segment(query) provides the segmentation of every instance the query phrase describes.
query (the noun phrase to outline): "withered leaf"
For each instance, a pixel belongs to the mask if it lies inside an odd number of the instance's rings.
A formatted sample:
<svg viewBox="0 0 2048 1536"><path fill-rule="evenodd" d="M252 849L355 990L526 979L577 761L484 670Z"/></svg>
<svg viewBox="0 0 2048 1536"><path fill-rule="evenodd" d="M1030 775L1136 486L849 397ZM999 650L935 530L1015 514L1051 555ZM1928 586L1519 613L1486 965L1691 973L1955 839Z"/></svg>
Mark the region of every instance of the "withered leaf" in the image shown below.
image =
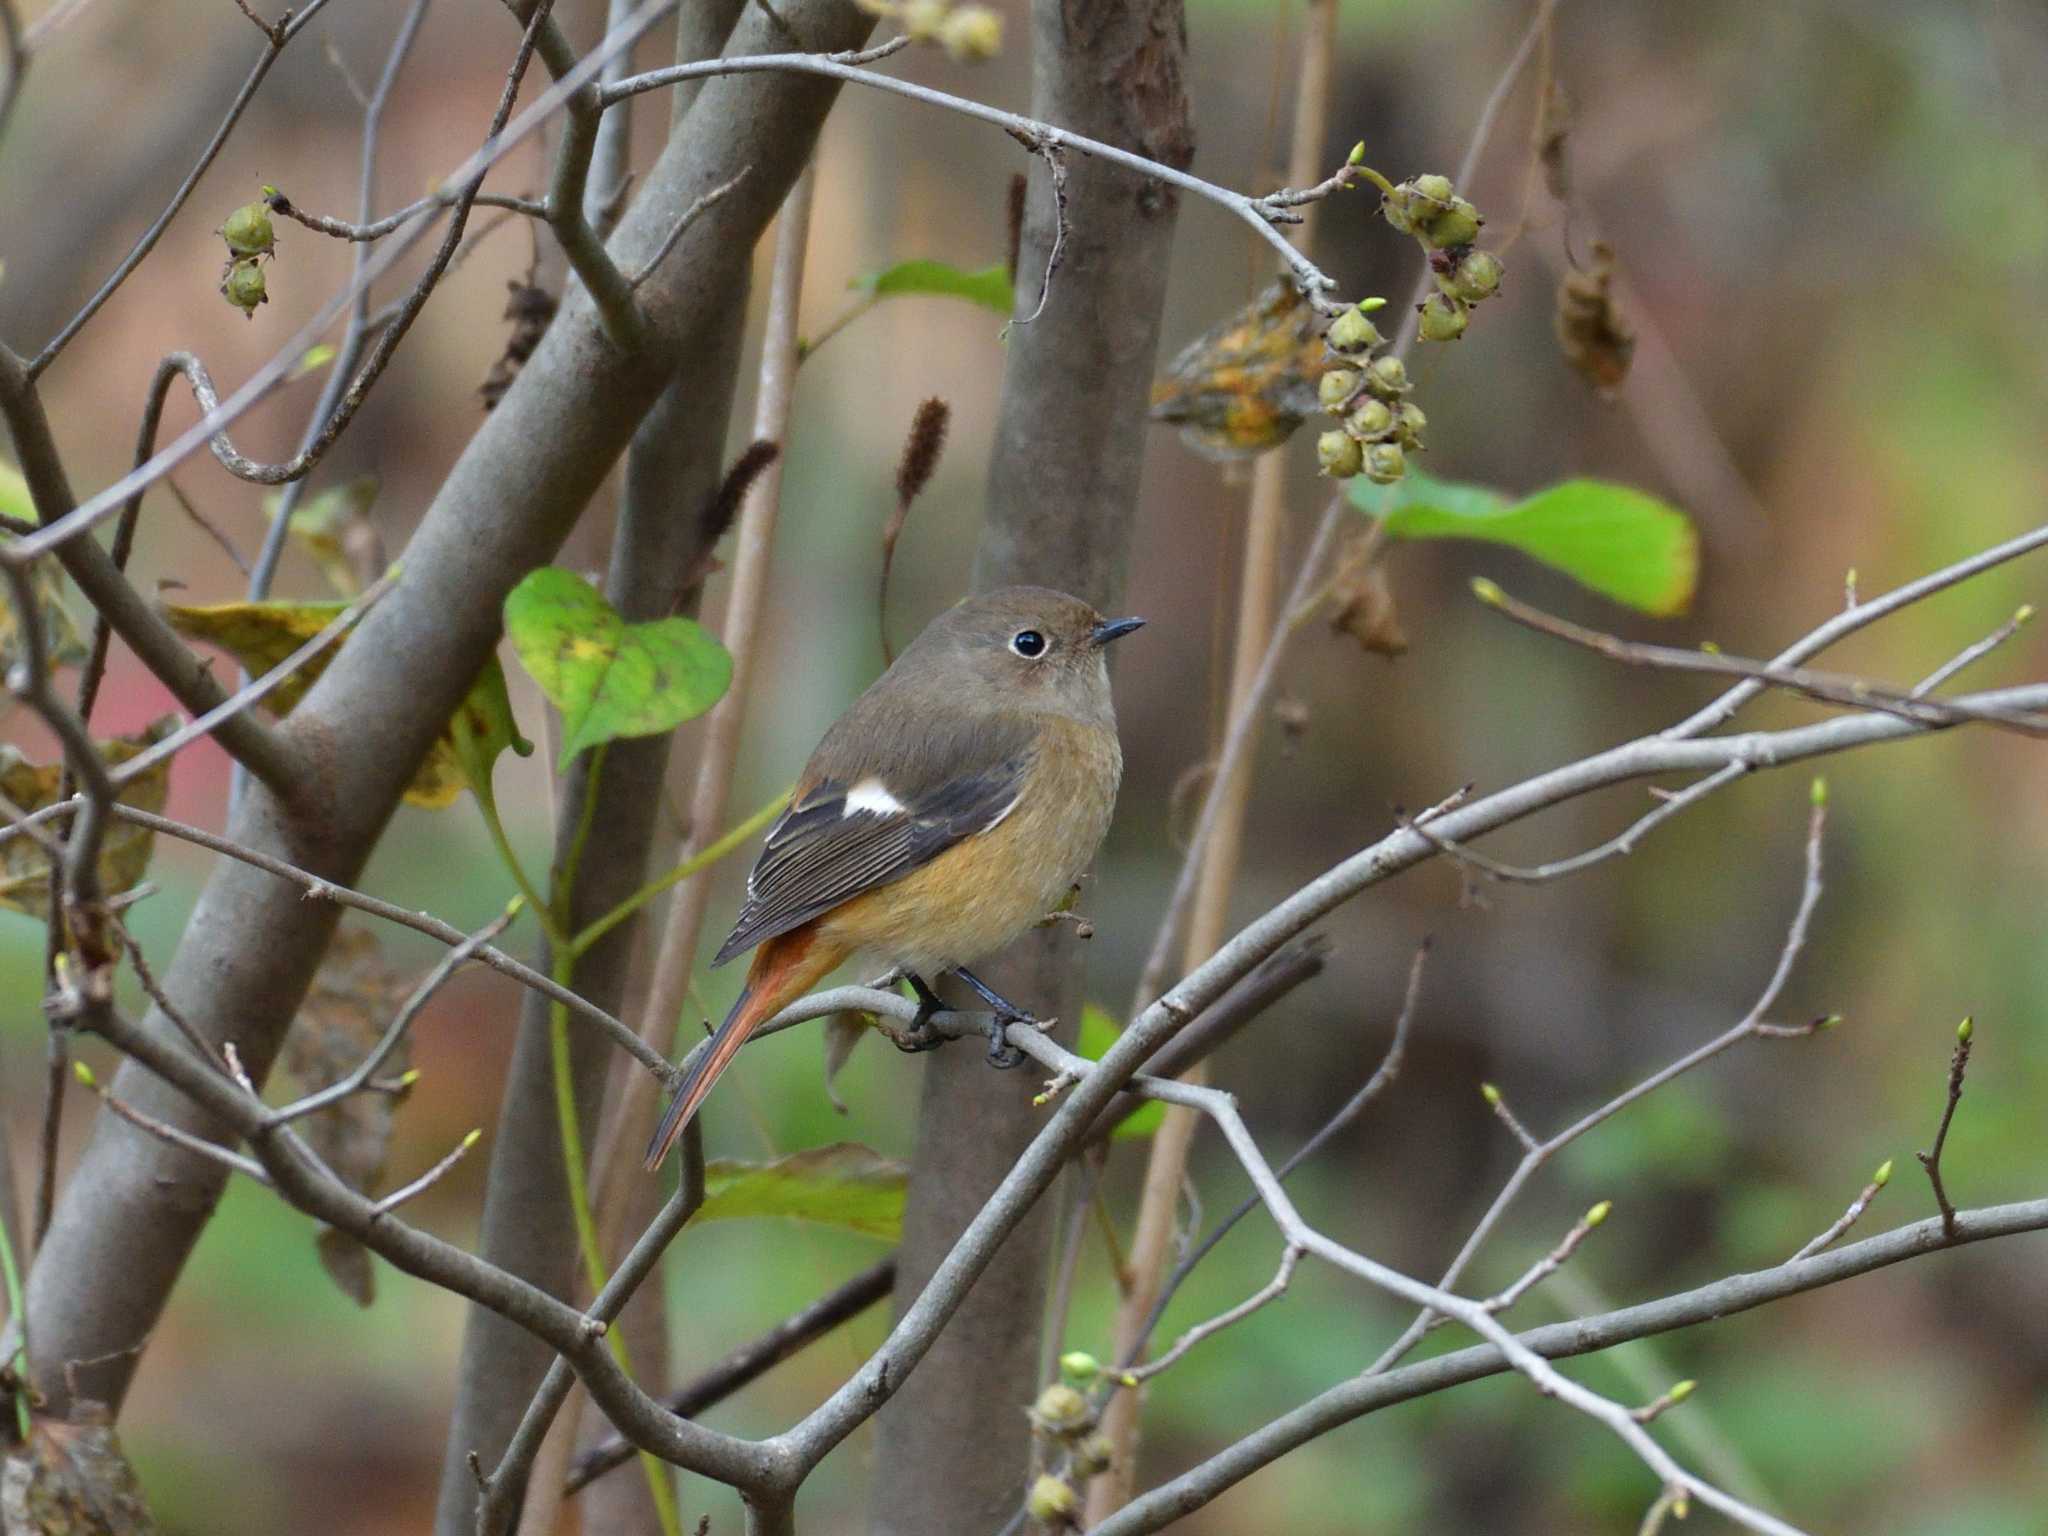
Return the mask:
<svg viewBox="0 0 2048 1536"><path fill-rule="evenodd" d="M1224 461L1251 458L1283 444L1308 417L1320 409L1316 388L1326 357L1316 313L1294 283L1282 277L1249 304L1182 349L1152 388L1151 418L1176 424L1188 445L1203 456Z"/></svg>
<svg viewBox="0 0 2048 1536"><path fill-rule="evenodd" d="M1629 372L1636 341L1634 331L1615 306L1610 290L1615 264L1614 252L1602 241L1592 246L1592 264L1585 270L1567 274L1559 289L1553 324L1564 358L1605 397L1611 398Z"/></svg>
<svg viewBox="0 0 2048 1536"><path fill-rule="evenodd" d="M51 885L48 857L34 837L18 836L0 846L0 906L48 921ZM153 848L153 831L117 818L108 824L102 845L99 871L102 894L111 898L142 882ZM11 746L0 745L0 792L24 811L33 812L53 803L58 796L63 772L61 763L35 764ZM119 791L118 802L152 813L160 813L166 803L171 765L168 758L157 763ZM112 766L125 762L170 735L180 724L175 716L165 716L138 733L99 742L103 756Z"/></svg>
<svg viewBox="0 0 2048 1536"><path fill-rule="evenodd" d="M286 1039L283 1064L304 1092L317 1091L346 1077L369 1053L410 991L410 983L391 971L371 930L350 926L338 930ZM365 1194L375 1194L382 1183L399 1096L389 1092L359 1092L299 1122L300 1131L315 1152L347 1184ZM366 1307L375 1299L371 1256L355 1239L332 1228L322 1228L315 1242L323 1266L347 1296ZM410 1056L407 1042L402 1041L380 1070L383 1078L395 1078L406 1070Z"/></svg>
<svg viewBox="0 0 2048 1536"><path fill-rule="evenodd" d="M61 568L48 557L29 566L29 581L48 660L52 666L82 666L89 654L87 642L66 602ZM0 676L23 658L25 650L21 615L16 612L12 587L0 583Z"/></svg>
<svg viewBox="0 0 2048 1536"><path fill-rule="evenodd" d="M837 1112L843 1115L848 1113L847 1106L835 1089L835 1079L870 1028L870 1016L862 1012L848 1011L832 1015L825 1023L824 1040L824 1086L827 1097Z"/></svg>
<svg viewBox="0 0 2048 1536"><path fill-rule="evenodd" d="M1360 535L1347 552L1331 585L1331 596L1334 607L1330 623L1334 631L1351 635L1366 652L1392 658L1404 654L1409 647L1384 566L1373 559L1374 547L1369 535Z"/></svg>
<svg viewBox="0 0 2048 1536"><path fill-rule="evenodd" d="M81 1423L36 1419L27 1442L11 1449L0 1472L0 1528L10 1536L152 1536L157 1529L136 1476L102 1408Z"/></svg>

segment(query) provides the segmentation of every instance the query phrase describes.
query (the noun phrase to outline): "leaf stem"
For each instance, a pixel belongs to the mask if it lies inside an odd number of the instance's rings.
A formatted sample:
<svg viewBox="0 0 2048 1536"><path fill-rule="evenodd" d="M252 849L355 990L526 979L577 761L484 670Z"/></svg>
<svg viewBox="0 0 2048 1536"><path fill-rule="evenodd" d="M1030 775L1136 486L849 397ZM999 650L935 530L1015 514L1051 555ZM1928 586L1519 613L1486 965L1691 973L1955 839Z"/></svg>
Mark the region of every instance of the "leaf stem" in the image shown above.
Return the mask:
<svg viewBox="0 0 2048 1536"><path fill-rule="evenodd" d="M567 944L572 954L580 956L609 931L631 917L656 896L740 848L776 818L788 804L794 789L785 789L742 822L733 827L719 839L652 880L576 934Z"/></svg>
<svg viewBox="0 0 2048 1536"><path fill-rule="evenodd" d="M16 1321L22 1341L7 1366L19 1384L13 1393L19 1436L25 1446L32 1432L25 1374L26 1327L21 1281L13 1250L8 1221L0 1219L0 1278L4 1283L10 1317Z"/></svg>

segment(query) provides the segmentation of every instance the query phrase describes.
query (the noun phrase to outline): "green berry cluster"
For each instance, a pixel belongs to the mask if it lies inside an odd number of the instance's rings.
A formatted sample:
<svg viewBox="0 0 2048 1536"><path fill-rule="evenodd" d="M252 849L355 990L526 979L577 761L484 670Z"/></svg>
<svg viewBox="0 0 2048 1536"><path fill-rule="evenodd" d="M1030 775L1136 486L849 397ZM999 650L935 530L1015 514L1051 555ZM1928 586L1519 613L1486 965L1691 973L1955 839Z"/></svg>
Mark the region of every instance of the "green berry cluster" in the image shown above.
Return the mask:
<svg viewBox="0 0 2048 1536"><path fill-rule="evenodd" d="M218 229L228 252L220 289L224 298L251 319L256 308L268 300L262 262L274 255L276 242L270 209L266 201L258 200L236 209Z"/></svg>
<svg viewBox="0 0 2048 1536"><path fill-rule="evenodd" d="M1099 1431L1097 1409L1080 1387L1099 1377L1103 1370L1093 1357L1078 1351L1061 1356L1062 1380L1047 1386L1028 1412L1034 1433L1051 1451L1052 1468L1038 1476L1027 1494L1026 1511L1041 1530L1062 1531L1079 1527L1082 1497L1076 1484L1109 1469L1111 1448L1108 1437Z"/></svg>
<svg viewBox="0 0 2048 1536"><path fill-rule="evenodd" d="M1414 237L1424 247L1437 290L1420 307L1419 337L1425 341L1455 341L1463 336L1473 306L1497 294L1505 271L1497 256L1472 248L1484 221L1470 201L1456 194L1450 179L1439 174L1424 174L1392 187L1384 196L1381 213L1391 226Z"/></svg>
<svg viewBox="0 0 2048 1536"><path fill-rule="evenodd" d="M1332 361L1318 380L1319 403L1342 424L1321 434L1316 445L1323 474L1343 480L1362 474L1377 484L1391 484L1405 476L1407 452L1421 450L1426 418L1420 408L1405 400L1412 387L1402 360L1392 355L1373 355L1386 341L1369 316L1386 302L1375 297L1338 314L1323 338Z"/></svg>

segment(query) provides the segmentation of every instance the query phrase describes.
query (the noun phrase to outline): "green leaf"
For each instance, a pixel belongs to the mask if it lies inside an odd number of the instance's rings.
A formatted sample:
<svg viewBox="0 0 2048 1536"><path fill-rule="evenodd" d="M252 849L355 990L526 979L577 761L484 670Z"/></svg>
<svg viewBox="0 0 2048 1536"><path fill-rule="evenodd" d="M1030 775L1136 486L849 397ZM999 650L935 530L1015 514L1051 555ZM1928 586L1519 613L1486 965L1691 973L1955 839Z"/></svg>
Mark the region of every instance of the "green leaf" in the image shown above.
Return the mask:
<svg viewBox="0 0 2048 1536"><path fill-rule="evenodd" d="M1077 1046L1077 1053L1092 1060L1100 1060L1115 1043L1121 1031L1107 1011L1088 1003L1084 1008ZM1112 1139L1131 1139L1147 1137L1155 1132L1164 1116L1166 1105L1154 1101L1146 1104L1121 1122L1113 1133Z"/></svg>
<svg viewBox="0 0 2048 1536"><path fill-rule="evenodd" d="M507 597L504 607L505 628L523 665L563 715L565 731L559 766L565 771L579 751L616 739L663 733L709 709L730 685L733 659L720 643L693 620L681 616L629 625L585 579L561 568L545 567L531 572Z"/></svg>
<svg viewBox="0 0 2048 1536"><path fill-rule="evenodd" d="M521 757L532 755L534 744L519 733L511 707L505 676L497 658L493 655L450 722L446 742L463 780L484 803L494 806L493 771L497 758L508 748Z"/></svg>
<svg viewBox="0 0 2048 1536"><path fill-rule="evenodd" d="M298 359L287 375L286 382L294 382L326 366L337 354L336 346L322 342L310 348Z"/></svg>
<svg viewBox="0 0 2048 1536"><path fill-rule="evenodd" d="M914 259L898 263L876 274L855 280L851 286L865 290L877 298L899 295L929 295L951 297L977 304L1007 317L1015 308L1014 288L1003 264L997 264L970 273L936 260Z"/></svg>
<svg viewBox="0 0 2048 1536"><path fill-rule="evenodd" d="M1389 534L1404 539L1459 538L1482 540L1511 546L1619 603L1662 618L1684 612L1694 594L1698 571L1698 536L1690 519L1679 509L1632 487L1589 479L1569 480L1517 500L1485 487L1439 480L1413 470L1389 492L1354 479L1346 492L1361 511L1383 518Z"/></svg>
<svg viewBox="0 0 2048 1536"><path fill-rule="evenodd" d="M892 1242L900 1240L907 1181L907 1167L857 1143L843 1142L800 1151L764 1164L717 1158L706 1163L706 1197L693 1222L765 1217L784 1217L810 1221L880 1237Z"/></svg>

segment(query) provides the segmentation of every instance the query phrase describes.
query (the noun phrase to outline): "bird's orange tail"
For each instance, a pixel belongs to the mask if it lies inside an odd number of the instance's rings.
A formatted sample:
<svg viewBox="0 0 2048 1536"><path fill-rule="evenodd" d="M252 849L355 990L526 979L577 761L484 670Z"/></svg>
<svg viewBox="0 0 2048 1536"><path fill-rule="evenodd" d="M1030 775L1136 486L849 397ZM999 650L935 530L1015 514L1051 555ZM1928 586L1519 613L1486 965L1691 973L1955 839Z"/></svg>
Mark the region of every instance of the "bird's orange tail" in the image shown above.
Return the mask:
<svg viewBox="0 0 2048 1536"><path fill-rule="evenodd" d="M682 1080L646 1153L645 1166L651 1172L659 1167L714 1085L755 1030L806 991L847 957L840 947L819 941L815 926L809 923L769 939L757 949L741 993L706 1049Z"/></svg>

